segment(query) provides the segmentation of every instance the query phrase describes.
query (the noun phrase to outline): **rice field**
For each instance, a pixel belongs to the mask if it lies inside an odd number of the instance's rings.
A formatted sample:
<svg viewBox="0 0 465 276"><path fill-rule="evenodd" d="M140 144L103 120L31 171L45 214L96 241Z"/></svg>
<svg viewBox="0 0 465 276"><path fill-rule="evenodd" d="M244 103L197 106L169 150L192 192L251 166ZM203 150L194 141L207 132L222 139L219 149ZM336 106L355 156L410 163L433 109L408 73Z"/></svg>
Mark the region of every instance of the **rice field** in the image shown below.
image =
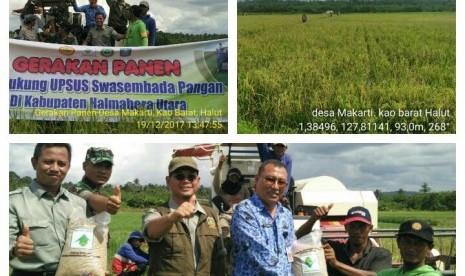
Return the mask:
<svg viewBox="0 0 465 276"><path fill-rule="evenodd" d="M302 23L300 14L286 15L271 14L238 16L238 133L452 133L456 132L455 73L456 48L455 13L450 12L430 13L344 14L340 16L308 15L307 23Z"/></svg>

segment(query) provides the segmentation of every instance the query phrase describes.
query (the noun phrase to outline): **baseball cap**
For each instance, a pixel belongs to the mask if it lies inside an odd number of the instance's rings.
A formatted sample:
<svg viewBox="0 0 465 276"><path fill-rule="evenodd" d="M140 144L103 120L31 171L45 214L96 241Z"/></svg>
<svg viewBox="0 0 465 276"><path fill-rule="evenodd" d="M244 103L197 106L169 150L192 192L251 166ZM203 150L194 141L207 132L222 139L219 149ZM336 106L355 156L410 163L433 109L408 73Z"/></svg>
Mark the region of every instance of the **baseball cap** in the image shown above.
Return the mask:
<svg viewBox="0 0 465 276"><path fill-rule="evenodd" d="M405 235L409 235L418 237L424 240L429 242L433 242L433 238L434 234L433 228L427 223L425 221L417 220L410 220L403 222L400 226L399 231L397 235L400 236Z"/></svg>
<svg viewBox="0 0 465 276"><path fill-rule="evenodd" d="M193 158L191 157L174 157L170 162L168 167L169 171L170 174L179 168L184 167L189 167L197 171L198 173L198 169L197 164Z"/></svg>
<svg viewBox="0 0 465 276"><path fill-rule="evenodd" d="M365 208L360 206L356 206L349 209L345 220L345 224L356 221L360 221L371 225L371 216L369 211Z"/></svg>
<svg viewBox="0 0 465 276"><path fill-rule="evenodd" d="M106 148L100 147L92 147L87 150L85 161L89 161L93 164L95 164L100 163L105 161L110 162L113 166L113 156L114 156L111 150Z"/></svg>
<svg viewBox="0 0 465 276"><path fill-rule="evenodd" d="M140 6L142 6L149 7L149 3L146 1L141 1L139 5Z"/></svg>

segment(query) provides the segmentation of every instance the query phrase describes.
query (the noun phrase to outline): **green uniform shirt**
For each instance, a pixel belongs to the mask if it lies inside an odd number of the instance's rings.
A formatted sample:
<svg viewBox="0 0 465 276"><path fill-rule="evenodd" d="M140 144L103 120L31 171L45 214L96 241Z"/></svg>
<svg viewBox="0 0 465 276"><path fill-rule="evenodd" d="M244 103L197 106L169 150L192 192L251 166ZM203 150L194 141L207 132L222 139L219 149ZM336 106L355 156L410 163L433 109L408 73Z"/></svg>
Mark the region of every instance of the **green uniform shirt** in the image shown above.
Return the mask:
<svg viewBox="0 0 465 276"><path fill-rule="evenodd" d="M24 224L29 225L31 239L34 241L34 254L28 257L20 259L16 257L10 260L10 268L34 272L48 271L52 271L56 270L66 238L66 230L68 222L70 218L76 219L86 217L86 202L81 198L70 193L62 187L55 198L47 192L43 187L33 180L29 187L21 188L9 193L9 249L11 250L15 245L17 237L22 231Z"/></svg>
<svg viewBox="0 0 465 276"><path fill-rule="evenodd" d="M408 273L403 273L403 268L402 266L398 268L385 270L381 271L377 273L377 276L420 276L418 275L425 276L438 276L443 275L432 268L432 267L428 265L423 266L415 269L407 272Z"/></svg>
<svg viewBox="0 0 465 276"><path fill-rule="evenodd" d="M129 28L128 26L127 38L125 42L125 46L148 46L148 37L146 27L144 22L139 19L138 19L134 22L130 23Z"/></svg>
<svg viewBox="0 0 465 276"><path fill-rule="evenodd" d="M100 190L101 186L96 185L91 182L88 178L84 176L82 180L74 185L70 186L68 189L68 191L82 198L87 201L88 197L93 194L100 194ZM90 206L88 206L90 212L94 215L97 214L93 211L95 210L90 209Z"/></svg>

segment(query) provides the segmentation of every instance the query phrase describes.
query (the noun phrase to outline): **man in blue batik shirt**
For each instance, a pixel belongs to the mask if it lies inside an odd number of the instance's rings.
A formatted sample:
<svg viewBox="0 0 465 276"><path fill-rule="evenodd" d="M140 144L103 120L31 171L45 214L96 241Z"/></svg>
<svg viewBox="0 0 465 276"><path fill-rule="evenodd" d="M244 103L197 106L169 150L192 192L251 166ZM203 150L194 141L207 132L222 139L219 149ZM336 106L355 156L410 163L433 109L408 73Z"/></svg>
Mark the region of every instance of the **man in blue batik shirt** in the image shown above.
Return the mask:
<svg viewBox="0 0 465 276"><path fill-rule="evenodd" d="M97 0L89 0L89 5L77 6L76 0L73 0L72 5L73 3L73 8L75 12L83 12L85 15L86 24L85 25L86 28L89 29L96 26L95 15L98 13L102 13L106 19L107 15L103 7L103 6L97 4Z"/></svg>
<svg viewBox="0 0 465 276"><path fill-rule="evenodd" d="M287 172L287 182L288 184L284 190L283 195L285 197L288 191L291 182L292 160L290 155L286 152L287 148L287 144L281 143L276 143L268 145L267 143L257 143L257 147L261 161L262 162L271 159L276 159L280 161L285 167Z"/></svg>
<svg viewBox="0 0 465 276"><path fill-rule="evenodd" d="M233 214L231 225L231 234L233 246L232 254L233 264L233 275L247 276L252 275L273 275L286 276L291 275L291 264L292 258L290 248L294 239L294 229L292 215L290 211L282 206L279 200L284 190L288 184L287 179L287 171L283 164L278 160L272 159L264 162L260 167L258 173L255 177L255 184L256 192L251 198L244 200L237 205Z"/></svg>

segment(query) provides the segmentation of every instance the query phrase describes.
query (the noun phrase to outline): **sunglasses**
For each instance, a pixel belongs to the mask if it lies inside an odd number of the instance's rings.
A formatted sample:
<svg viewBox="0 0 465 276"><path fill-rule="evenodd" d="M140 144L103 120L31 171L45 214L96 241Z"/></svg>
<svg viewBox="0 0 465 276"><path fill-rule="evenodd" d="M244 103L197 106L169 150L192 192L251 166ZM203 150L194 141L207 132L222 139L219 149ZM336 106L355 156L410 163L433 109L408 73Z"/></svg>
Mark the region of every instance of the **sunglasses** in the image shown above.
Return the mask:
<svg viewBox="0 0 465 276"><path fill-rule="evenodd" d="M287 185L287 181L284 179L280 179L273 176L265 176L264 178L266 183L269 185L274 185L272 184L278 183L279 186L283 186Z"/></svg>
<svg viewBox="0 0 465 276"><path fill-rule="evenodd" d="M176 173L171 175L179 181L184 181L186 179L191 182L195 180L197 178L197 174L193 174L195 173L185 175L184 173Z"/></svg>

